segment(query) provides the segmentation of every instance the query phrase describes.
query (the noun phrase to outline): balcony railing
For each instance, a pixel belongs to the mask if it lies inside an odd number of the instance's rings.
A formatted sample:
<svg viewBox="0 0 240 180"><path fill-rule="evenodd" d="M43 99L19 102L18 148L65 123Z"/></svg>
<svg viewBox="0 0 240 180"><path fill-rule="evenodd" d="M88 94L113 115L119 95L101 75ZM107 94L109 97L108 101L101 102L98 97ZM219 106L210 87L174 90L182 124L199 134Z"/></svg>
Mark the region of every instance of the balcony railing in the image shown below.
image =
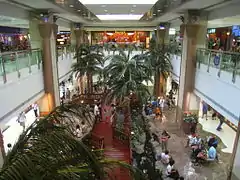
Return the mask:
<svg viewBox="0 0 240 180"><path fill-rule="evenodd" d="M60 56L62 61L63 59L64 61L65 57L70 56L70 54L75 52L75 47L71 45L63 45L61 46L57 46L57 54L59 58Z"/></svg>
<svg viewBox="0 0 240 180"><path fill-rule="evenodd" d="M42 51L39 49L32 49L30 50L25 50L21 51L9 52L0 53L0 78L2 78L3 82L6 83L7 83L8 78L8 74L10 74L16 72L19 79L21 76L21 70L24 69L28 68L29 75L32 71L33 66L37 66L38 70L39 69L41 68L42 60Z"/></svg>
<svg viewBox="0 0 240 180"><path fill-rule="evenodd" d="M197 49L197 56L198 68L202 67L201 66L201 64L203 64L207 66L207 72L210 72L210 69L213 68L217 69L217 76L220 77L222 71L228 72L232 74L232 81L234 84L236 80L236 76L239 76L240 74L240 53L230 52L214 50L204 49Z"/></svg>

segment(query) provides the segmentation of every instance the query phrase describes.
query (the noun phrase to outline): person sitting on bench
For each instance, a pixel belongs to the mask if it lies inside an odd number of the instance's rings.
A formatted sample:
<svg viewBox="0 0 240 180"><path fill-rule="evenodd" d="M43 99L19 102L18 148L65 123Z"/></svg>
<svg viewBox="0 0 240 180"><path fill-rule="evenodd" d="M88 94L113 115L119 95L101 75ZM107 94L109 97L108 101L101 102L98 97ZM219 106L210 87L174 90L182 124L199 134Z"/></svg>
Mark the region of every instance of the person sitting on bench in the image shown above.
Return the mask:
<svg viewBox="0 0 240 180"><path fill-rule="evenodd" d="M210 136L208 139L208 145L209 147L214 146L212 147L217 148L218 142L217 138L215 137L217 136Z"/></svg>
<svg viewBox="0 0 240 180"><path fill-rule="evenodd" d="M208 156L207 156L209 160L216 160L217 158L217 152L215 147L213 146L211 146L208 151L208 155L207 153Z"/></svg>
<svg viewBox="0 0 240 180"><path fill-rule="evenodd" d="M164 164L168 164L170 161L171 157L169 156L169 152L167 149L165 152L161 153L161 162Z"/></svg>

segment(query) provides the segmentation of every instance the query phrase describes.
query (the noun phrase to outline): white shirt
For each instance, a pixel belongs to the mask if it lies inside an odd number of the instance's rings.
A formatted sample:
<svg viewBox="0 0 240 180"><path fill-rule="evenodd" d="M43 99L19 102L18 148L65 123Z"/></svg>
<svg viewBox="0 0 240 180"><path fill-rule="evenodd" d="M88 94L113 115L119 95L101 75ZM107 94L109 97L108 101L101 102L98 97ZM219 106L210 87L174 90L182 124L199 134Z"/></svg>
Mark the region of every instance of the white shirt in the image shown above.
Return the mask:
<svg viewBox="0 0 240 180"><path fill-rule="evenodd" d="M38 109L38 105L37 104L33 104L33 109L36 110Z"/></svg>
<svg viewBox="0 0 240 180"><path fill-rule="evenodd" d="M99 109L97 105L95 105L94 108L94 115L98 115L99 113Z"/></svg>
<svg viewBox="0 0 240 180"><path fill-rule="evenodd" d="M169 164L166 169L166 175L170 175L173 168L174 167Z"/></svg>
<svg viewBox="0 0 240 180"><path fill-rule="evenodd" d="M160 99L159 103L160 107L164 107L165 100L164 99Z"/></svg>
<svg viewBox="0 0 240 180"><path fill-rule="evenodd" d="M169 163L169 159L170 159L169 155L164 153L161 153L161 160L164 164L168 164Z"/></svg>
<svg viewBox="0 0 240 180"><path fill-rule="evenodd" d="M18 120L20 122L25 122L26 121L26 117L25 112L22 112L19 117Z"/></svg>

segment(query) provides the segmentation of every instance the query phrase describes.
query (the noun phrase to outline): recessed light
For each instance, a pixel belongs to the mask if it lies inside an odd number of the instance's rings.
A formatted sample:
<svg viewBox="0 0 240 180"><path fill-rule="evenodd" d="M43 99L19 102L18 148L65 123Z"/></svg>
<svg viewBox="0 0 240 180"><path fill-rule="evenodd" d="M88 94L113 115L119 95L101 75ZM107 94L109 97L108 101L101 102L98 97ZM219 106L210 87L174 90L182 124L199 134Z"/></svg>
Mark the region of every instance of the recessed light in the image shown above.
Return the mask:
<svg viewBox="0 0 240 180"><path fill-rule="evenodd" d="M134 10L131 10L131 12L134 12Z"/></svg>
<svg viewBox="0 0 240 180"><path fill-rule="evenodd" d="M71 6L71 8L75 6L71 5L69 5L70 8Z"/></svg>
<svg viewBox="0 0 240 180"><path fill-rule="evenodd" d="M159 9L156 11L160 12L163 11Z"/></svg>
<svg viewBox="0 0 240 180"><path fill-rule="evenodd" d="M106 7L106 5L101 5L101 7Z"/></svg>
<svg viewBox="0 0 240 180"><path fill-rule="evenodd" d="M82 10L77 10L79 12Z"/></svg>
<svg viewBox="0 0 240 180"><path fill-rule="evenodd" d="M133 5L134 9L136 6L137 5Z"/></svg>
<svg viewBox="0 0 240 180"><path fill-rule="evenodd" d="M155 12L153 15L154 16L156 16Z"/></svg>
<svg viewBox="0 0 240 180"><path fill-rule="evenodd" d="M108 12L108 10L103 10L106 12Z"/></svg>

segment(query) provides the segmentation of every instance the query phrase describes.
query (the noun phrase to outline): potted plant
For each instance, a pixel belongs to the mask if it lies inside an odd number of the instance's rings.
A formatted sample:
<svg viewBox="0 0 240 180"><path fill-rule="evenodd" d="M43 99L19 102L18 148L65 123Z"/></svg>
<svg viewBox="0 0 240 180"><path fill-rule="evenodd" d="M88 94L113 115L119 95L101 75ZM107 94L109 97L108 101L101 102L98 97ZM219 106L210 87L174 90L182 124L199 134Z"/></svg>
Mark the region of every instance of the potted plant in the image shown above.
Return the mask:
<svg viewBox="0 0 240 180"><path fill-rule="evenodd" d="M185 112L183 116L183 131L187 134L195 133L197 124L198 122L198 116L196 114L189 112Z"/></svg>

